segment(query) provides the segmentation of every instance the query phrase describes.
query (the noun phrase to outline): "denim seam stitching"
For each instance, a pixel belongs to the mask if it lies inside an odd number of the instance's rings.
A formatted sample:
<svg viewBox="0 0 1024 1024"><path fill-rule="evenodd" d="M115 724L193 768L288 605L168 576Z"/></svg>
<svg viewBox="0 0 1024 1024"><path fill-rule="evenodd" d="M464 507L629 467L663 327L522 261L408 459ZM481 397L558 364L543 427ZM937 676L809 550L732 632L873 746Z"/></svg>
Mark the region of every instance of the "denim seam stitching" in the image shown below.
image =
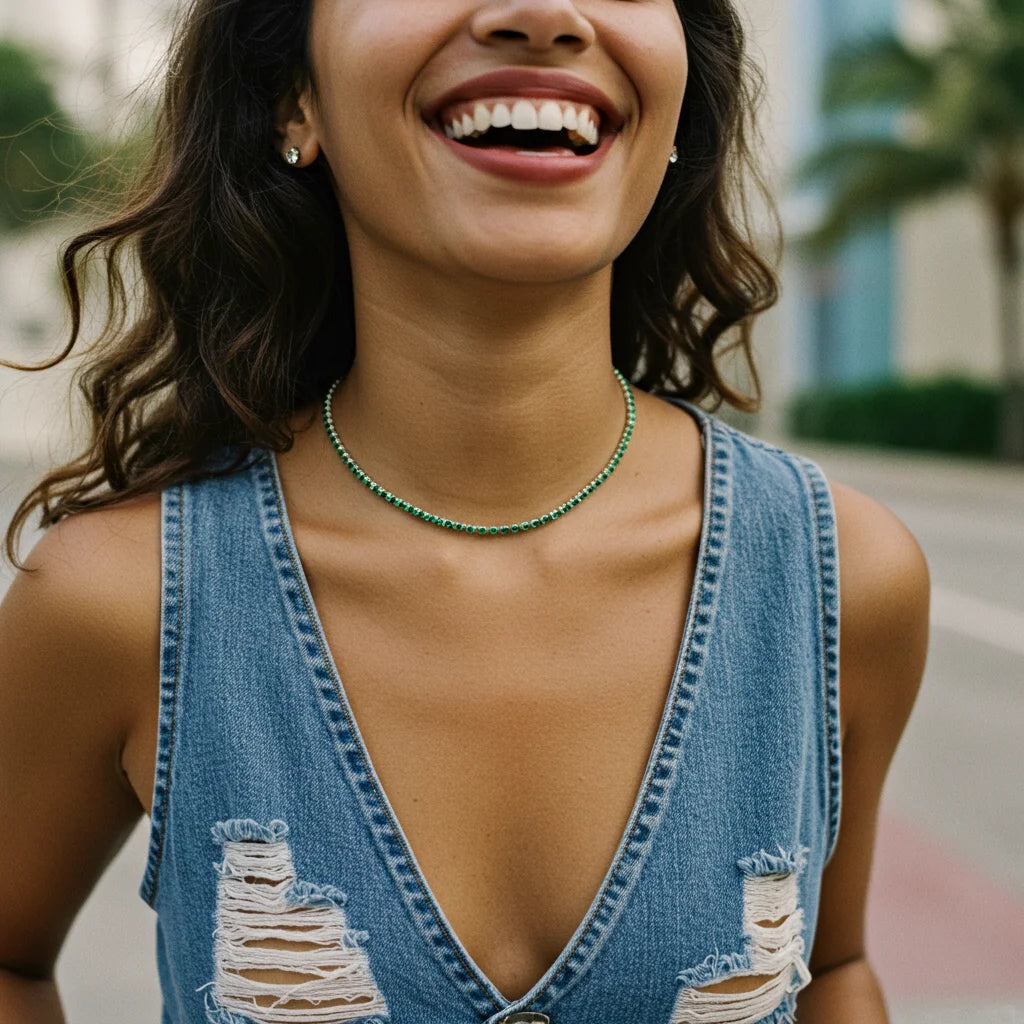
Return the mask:
<svg viewBox="0 0 1024 1024"><path fill-rule="evenodd" d="M828 863L837 842L841 809L841 744L839 729L838 584L838 570L836 544L834 534L835 522L834 507L828 493L828 486L818 465L801 456L793 455L811 495L815 516L815 552L820 576L819 603L821 656L820 661L825 709L827 758L827 781L829 800L828 837L824 853L824 864Z"/></svg>
<svg viewBox="0 0 1024 1024"><path fill-rule="evenodd" d="M140 891L143 898L152 908L157 897L169 812L169 799L175 735L180 674L184 599L184 486L180 483L175 489L164 492L164 512L162 520L165 527L172 527L166 531L168 562L173 573L175 554L177 574L176 581L169 573L162 588L163 609L168 610L174 606L175 627L171 633L164 619L161 631L162 652L157 762L147 864ZM173 668L169 676L166 668L173 652Z"/></svg>
<svg viewBox="0 0 1024 1024"><path fill-rule="evenodd" d="M328 715L328 727L344 749L343 770L346 766L345 759L354 752L359 756L362 767L361 779L356 782L359 787L364 781L372 791L379 810L385 815L390 826L391 838L400 845L406 858L411 859L413 855L402 839L399 828L375 782L360 745L354 739L356 728L348 712L347 704L338 688L337 676L328 669L332 662L326 641L317 625L317 617L301 582L303 578L294 562L293 545L286 541L286 521L279 489L268 461L257 469L259 484L264 491L272 493L275 512L287 561L287 568L300 598L307 624L315 638L319 654L318 676L323 675L333 690L333 695L345 719L349 738L338 737L336 728ZM471 983L473 990L482 993L495 1010L503 1009L481 985L456 945L452 943L442 921L438 919L432 902L415 872L409 869L408 864L396 859L396 863L390 865L402 875L405 882L412 881L418 886L423 902L465 973L465 978L456 978L458 988L476 1011L481 1012L479 1000L474 1000L465 987L464 982ZM278 555L276 559L279 571L285 568ZM293 596L286 593L286 599L294 600ZM414 912L423 913L419 908Z"/></svg>
<svg viewBox="0 0 1024 1024"><path fill-rule="evenodd" d="M693 620L689 622L673 676L671 708L663 724L663 732L639 809L597 905L584 930L568 953L560 969L532 997L526 1007L534 1008L540 1005L540 999L568 969L574 968L568 980L556 988L546 1005L549 1009L556 1000L565 994L600 949L600 941L612 927L614 910L623 906L628 893L624 891L638 876L647 850L633 851L635 833L641 824L645 822L650 840L663 814L665 796L675 776L677 757L664 764L666 749L674 756L681 747L685 726L689 723L706 657L707 641L712 632L724 549L729 531L730 520L720 506L731 507L731 476L725 436L716 437L717 420L690 403L684 403L697 412L707 429L708 449L705 453L705 464L710 470L705 490L703 510L707 525L707 539L694 578ZM580 963L574 964L579 947L595 925L600 926L588 949L579 954ZM631 874L616 887L621 864L632 853ZM599 920L600 911L611 907L604 921ZM656 782L659 788L656 796L650 796Z"/></svg>

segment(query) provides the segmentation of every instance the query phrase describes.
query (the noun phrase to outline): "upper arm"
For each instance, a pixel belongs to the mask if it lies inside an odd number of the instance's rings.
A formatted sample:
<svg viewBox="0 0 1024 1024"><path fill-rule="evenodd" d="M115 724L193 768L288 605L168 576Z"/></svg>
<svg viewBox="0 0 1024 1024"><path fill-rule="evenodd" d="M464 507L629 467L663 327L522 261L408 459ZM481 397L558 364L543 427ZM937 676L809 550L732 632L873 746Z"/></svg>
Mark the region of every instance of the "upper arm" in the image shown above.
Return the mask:
<svg viewBox="0 0 1024 1024"><path fill-rule="evenodd" d="M881 792L888 769L921 685L927 651L930 584L928 566L920 546L902 521L884 506L850 487L830 481L836 513L840 586L840 675L842 747L842 783L840 828L835 850L824 872L818 923L810 967L814 974L864 956L864 927L868 886Z"/></svg>
<svg viewBox="0 0 1024 1024"><path fill-rule="evenodd" d="M74 516L49 529L26 559L30 573L19 572L0 606L0 814L4 836L0 852L0 965L30 976L49 976L72 921L102 872L131 831L143 811L121 768L121 752L147 693L157 693L159 658L159 496Z"/></svg>

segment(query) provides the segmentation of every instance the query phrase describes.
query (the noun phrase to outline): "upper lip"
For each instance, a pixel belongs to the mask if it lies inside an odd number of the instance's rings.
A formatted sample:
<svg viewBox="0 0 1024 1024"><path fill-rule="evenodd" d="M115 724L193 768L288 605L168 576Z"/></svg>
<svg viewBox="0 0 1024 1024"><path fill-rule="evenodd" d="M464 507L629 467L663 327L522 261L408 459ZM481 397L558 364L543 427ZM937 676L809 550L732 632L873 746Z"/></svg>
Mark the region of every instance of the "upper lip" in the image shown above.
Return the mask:
<svg viewBox="0 0 1024 1024"><path fill-rule="evenodd" d="M422 111L423 119L429 123L436 123L437 116L447 105L492 96L516 95L525 98L547 98L578 101L593 106L602 113L602 131L619 131L624 121L624 117L609 96L596 86L568 72L533 68L505 68L475 77L456 85L425 105Z"/></svg>

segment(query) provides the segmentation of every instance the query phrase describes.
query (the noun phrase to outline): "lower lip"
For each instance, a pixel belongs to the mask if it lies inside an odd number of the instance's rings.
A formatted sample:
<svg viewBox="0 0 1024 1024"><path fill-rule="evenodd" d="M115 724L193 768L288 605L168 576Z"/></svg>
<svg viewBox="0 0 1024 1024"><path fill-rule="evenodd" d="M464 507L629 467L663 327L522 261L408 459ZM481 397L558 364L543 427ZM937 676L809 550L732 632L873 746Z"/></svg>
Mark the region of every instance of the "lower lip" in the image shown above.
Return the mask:
<svg viewBox="0 0 1024 1024"><path fill-rule="evenodd" d="M597 149L589 155L557 155L471 147L463 145L432 129L432 134L464 161L480 170L502 177L520 181L543 183L559 183L580 180L595 172L603 162L618 133L610 133L602 137Z"/></svg>

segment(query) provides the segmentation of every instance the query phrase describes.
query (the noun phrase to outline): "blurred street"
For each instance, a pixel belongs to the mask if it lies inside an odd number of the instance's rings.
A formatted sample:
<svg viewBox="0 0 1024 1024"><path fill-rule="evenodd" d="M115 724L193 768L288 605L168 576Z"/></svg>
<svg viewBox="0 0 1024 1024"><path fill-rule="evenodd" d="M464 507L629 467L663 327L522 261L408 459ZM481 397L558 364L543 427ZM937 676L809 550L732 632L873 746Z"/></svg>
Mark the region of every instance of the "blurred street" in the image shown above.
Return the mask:
<svg viewBox="0 0 1024 1024"><path fill-rule="evenodd" d="M817 460L829 476L866 492L894 510L916 535L928 557L933 579L933 628L925 683L887 783L869 915L869 951L890 1000L894 1024L1019 1024L1024 1021L1024 795L1020 737L1024 729L1024 473L1017 469L940 457L868 452L783 441L783 445ZM136 893L145 862L147 820L120 852L75 923L58 965L58 978L69 1024L157 1021L160 1015L155 966L155 918ZM6 522L27 481L22 466L0 463L0 521Z"/></svg>

